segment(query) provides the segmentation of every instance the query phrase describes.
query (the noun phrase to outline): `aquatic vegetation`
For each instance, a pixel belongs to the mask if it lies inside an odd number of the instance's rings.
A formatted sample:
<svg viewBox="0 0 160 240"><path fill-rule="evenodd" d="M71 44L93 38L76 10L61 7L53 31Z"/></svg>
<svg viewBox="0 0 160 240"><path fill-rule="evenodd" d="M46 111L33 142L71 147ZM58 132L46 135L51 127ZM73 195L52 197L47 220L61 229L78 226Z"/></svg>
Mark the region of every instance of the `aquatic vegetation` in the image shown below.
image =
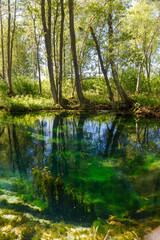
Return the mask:
<svg viewBox="0 0 160 240"><path fill-rule="evenodd" d="M2 113L0 123L0 139L1 155L0 162L1 166L0 173L0 225L1 233L0 238L12 239L11 231L15 233L14 238L39 240L44 239L103 239L138 240L160 224L159 217L160 176L159 171L159 139L159 123L135 117L103 114L96 116L80 115L56 115L52 113L14 115Z"/></svg>
<svg viewBox="0 0 160 240"><path fill-rule="evenodd" d="M52 176L50 171L46 166L42 169L37 166L34 168L32 168L33 183L34 183L36 190L36 191L38 194L42 193L45 195L43 196L51 197L52 201L55 201L57 197L59 201L61 201L63 197L64 187L62 176L58 175L57 179Z"/></svg>
<svg viewBox="0 0 160 240"><path fill-rule="evenodd" d="M109 220L99 220L95 221L92 227L88 228L80 227L69 224L63 222L59 223L54 223L51 221L46 221L43 219L38 219L31 216L25 216L25 214L20 213L13 211L6 212L0 214L0 219L6 220L1 224L0 235L1 239L6 239L13 240L20 239L27 240L32 239L36 240L45 239L43 240L52 239L61 239L65 240L76 239L86 239L91 240L95 239L100 240L106 239L111 240L113 239L118 240L138 240L142 239L144 235L151 231L151 230L158 222L152 222L148 220L144 221L138 220L138 221L126 219L120 219L115 216L110 216Z"/></svg>
<svg viewBox="0 0 160 240"><path fill-rule="evenodd" d="M2 200L0 204L3 209L0 213L0 239L7 239L11 240L22 239L33 239L37 240L44 239L52 239L54 238L67 240L74 239L86 239L91 240L95 239L100 240L104 239L131 240L140 240L145 234L150 232L153 228L157 227L160 223L160 219L152 219L148 218L144 219L134 220L126 218L119 218L115 216L111 216L106 220L99 219L94 222L92 227L88 228L80 227L69 224L63 222L57 223L43 219L38 213L34 206L29 205L28 203L24 203L20 198L18 203L18 198L14 198L15 202L10 203L6 200ZM62 184L60 179L58 179L56 184ZM15 207L11 209L8 209L9 204ZM16 203L17 205L21 204L21 207L16 208ZM47 168L45 168L45 172L47 172ZM3 191L5 196L5 190L1 190ZM30 210L33 208L33 211Z"/></svg>

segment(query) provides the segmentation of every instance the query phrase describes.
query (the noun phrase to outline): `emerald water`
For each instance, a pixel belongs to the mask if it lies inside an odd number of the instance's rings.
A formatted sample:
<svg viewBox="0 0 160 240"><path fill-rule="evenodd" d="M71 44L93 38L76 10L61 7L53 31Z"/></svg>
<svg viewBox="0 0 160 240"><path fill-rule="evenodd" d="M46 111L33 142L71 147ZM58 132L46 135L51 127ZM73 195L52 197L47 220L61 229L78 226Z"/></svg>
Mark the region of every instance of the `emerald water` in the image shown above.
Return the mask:
<svg viewBox="0 0 160 240"><path fill-rule="evenodd" d="M27 213L56 221L62 221L84 225L90 225L95 220L99 218L106 219L111 215L123 218L155 218L160 204L160 126L158 121L146 119L142 119L128 115L119 116L112 113L93 115L54 114L56 113L50 113L15 115L1 114L0 129L0 209L10 209ZM20 198L22 202L16 202L16 197Z"/></svg>

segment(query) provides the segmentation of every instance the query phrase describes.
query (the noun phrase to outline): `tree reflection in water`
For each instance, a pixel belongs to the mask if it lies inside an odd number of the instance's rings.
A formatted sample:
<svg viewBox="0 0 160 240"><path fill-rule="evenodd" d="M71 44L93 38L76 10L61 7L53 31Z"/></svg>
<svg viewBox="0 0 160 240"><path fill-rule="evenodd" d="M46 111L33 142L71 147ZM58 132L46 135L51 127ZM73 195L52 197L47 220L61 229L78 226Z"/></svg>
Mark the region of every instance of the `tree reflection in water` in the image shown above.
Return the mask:
<svg viewBox="0 0 160 240"><path fill-rule="evenodd" d="M11 184L20 176L25 187L19 189L16 184L16 191L24 195L30 194L30 201L38 200L44 202L47 213L55 217L69 220L74 219L84 221L91 221L97 217L106 218L110 215L136 217L143 217L149 214L148 207L154 215L154 210L159 207L160 183L160 173L158 168L160 149L160 127L158 123L148 120L142 119L135 119L130 116L122 116L107 114L92 116L82 114L78 116L46 114L41 116L31 115L26 115L20 118L15 116L12 120L6 121L0 128L0 146L1 150L0 163L2 167L0 171L2 183L6 177L10 179ZM37 181L31 172L36 166L41 172L41 178ZM50 182L42 177L46 166L49 172L48 178L55 180ZM15 182L13 188L15 191Z"/></svg>

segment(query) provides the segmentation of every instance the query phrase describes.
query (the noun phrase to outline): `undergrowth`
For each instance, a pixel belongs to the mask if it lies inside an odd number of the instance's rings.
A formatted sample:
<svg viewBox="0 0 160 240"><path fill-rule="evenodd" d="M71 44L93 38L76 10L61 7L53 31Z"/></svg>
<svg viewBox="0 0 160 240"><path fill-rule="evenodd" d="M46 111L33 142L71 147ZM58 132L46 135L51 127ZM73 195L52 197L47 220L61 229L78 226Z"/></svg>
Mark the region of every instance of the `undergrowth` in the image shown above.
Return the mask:
<svg viewBox="0 0 160 240"><path fill-rule="evenodd" d="M49 80L42 81L42 95L39 94L39 90L38 81L33 81L29 78L27 78L20 76L19 78L13 79L13 92L16 94L13 96L8 96L7 91L8 93L8 84L2 81L0 83L0 107L12 112L17 112L45 110L50 110L59 108L59 106L54 106L52 100ZM106 85L104 79L105 78L87 78L82 81L82 87L85 98L89 100L89 102L93 104L104 105L110 103ZM160 104L160 90L157 84L159 80L155 81L151 91L145 90L147 91L141 91L138 95L134 93L133 88L127 93L137 102L135 107L140 106L153 107ZM78 104L74 101L71 101L72 90L72 86L70 78L63 83L63 98L70 99L70 105ZM119 102L120 100L113 82L113 79L111 79L111 83L112 89L114 93L115 101ZM124 84L122 80L122 83L126 89L130 89L128 85L127 86L128 82ZM78 99L75 89L74 97L77 101Z"/></svg>

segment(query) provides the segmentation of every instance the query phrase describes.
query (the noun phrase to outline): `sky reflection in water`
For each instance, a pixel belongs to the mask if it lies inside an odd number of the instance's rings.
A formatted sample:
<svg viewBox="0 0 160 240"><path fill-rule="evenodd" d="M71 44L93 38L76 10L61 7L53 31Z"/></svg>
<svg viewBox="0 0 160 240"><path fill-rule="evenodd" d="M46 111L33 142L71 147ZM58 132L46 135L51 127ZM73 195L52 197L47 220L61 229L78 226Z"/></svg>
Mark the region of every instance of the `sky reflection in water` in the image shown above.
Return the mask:
<svg viewBox="0 0 160 240"><path fill-rule="evenodd" d="M76 116L69 116L55 115L51 113L45 115L40 115L31 114L20 116L12 116L5 118L1 118L0 129L0 162L1 166L0 173L0 185L2 189L8 189L15 192L25 200L32 203L36 202L44 208L44 215L57 219L69 221L91 222L99 217L107 219L109 215L115 215L121 217L130 217L143 218L154 212L159 205L160 187L160 172L159 168L160 158L160 125L156 122L152 120L139 119L128 116L119 116L108 114L104 114L93 116L84 115ZM55 180L54 185L46 185L50 184L41 176L43 183L43 187L38 185L37 179L31 173L32 168L37 167L42 175L52 172L49 176ZM63 182L61 186L55 181L60 177ZM47 167L47 172L44 173L44 167Z"/></svg>

